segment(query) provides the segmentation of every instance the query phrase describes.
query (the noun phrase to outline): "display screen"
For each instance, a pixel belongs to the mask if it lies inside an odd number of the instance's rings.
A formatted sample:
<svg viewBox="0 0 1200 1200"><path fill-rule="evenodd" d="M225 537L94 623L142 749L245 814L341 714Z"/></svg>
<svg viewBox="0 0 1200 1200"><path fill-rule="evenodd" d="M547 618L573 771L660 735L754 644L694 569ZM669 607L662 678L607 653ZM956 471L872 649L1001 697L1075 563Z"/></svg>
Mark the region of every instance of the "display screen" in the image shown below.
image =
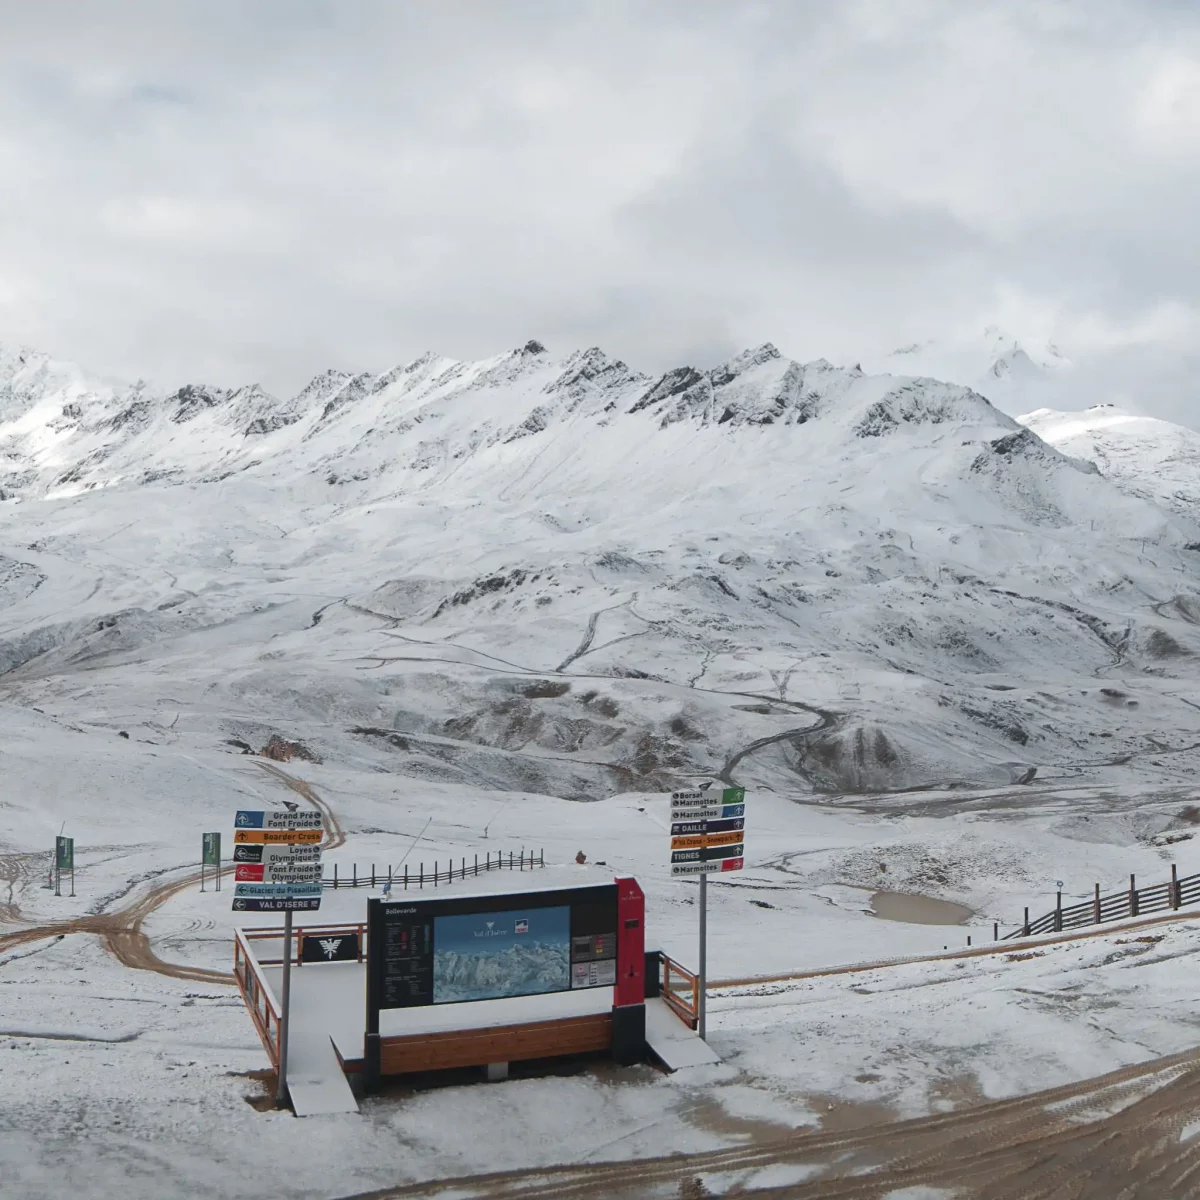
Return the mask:
<svg viewBox="0 0 1200 1200"><path fill-rule="evenodd" d="M571 914L569 905L485 913L439 916L434 920L433 1003L468 1002L568 990L571 986Z"/></svg>
<svg viewBox="0 0 1200 1200"><path fill-rule="evenodd" d="M589 887L479 896L443 896L369 901L367 934L368 1014L383 1009L481 1001L614 985L616 981L617 933L617 896L615 884Z"/></svg>

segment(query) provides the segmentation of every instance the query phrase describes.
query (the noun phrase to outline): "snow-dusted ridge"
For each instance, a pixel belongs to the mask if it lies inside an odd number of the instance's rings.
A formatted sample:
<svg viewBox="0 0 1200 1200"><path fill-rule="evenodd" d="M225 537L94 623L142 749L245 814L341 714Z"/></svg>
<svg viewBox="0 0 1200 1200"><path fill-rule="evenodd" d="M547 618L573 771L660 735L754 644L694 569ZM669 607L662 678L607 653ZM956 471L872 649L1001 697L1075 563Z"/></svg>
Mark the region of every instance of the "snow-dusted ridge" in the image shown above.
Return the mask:
<svg viewBox="0 0 1200 1200"><path fill-rule="evenodd" d="M207 697L226 697L212 736L227 733L253 693L254 722L309 733L335 754L368 754L391 769L585 797L696 772L733 770L804 790L852 791L1009 780L1066 769L1103 773L1148 730L1190 727L1192 710L1166 696L1200 655L1191 621L1196 525L1122 478L1118 488L1071 442L1065 454L964 385L793 361L762 344L708 371L686 366L650 378L594 347L559 357L533 342L477 363L429 354L377 375L325 372L287 401L259 389L100 384L43 356L0 350L0 459L8 585L0 615L0 665L10 686L48 679L68 689L85 663L90 686L156 687L121 665L185 651L222 668ZM541 675L566 681L530 694L519 680ZM274 610L270 656L261 662L264 613Z"/></svg>
<svg viewBox="0 0 1200 1200"><path fill-rule="evenodd" d="M255 384L231 390L194 382L164 395L144 385L92 384L82 372L28 351L0 352L0 486L7 496L55 495L119 483L192 480L270 458L269 472L322 468L388 446L387 473L429 469L442 451L457 461L570 423L602 426L639 414L661 429L682 421L699 427L797 425L822 417L867 438L905 426L959 422L1016 427L968 388L927 379L873 378L820 361L804 364L785 359L769 343L746 351L710 371L683 366L652 380L595 347L556 359L534 340L518 349L474 364L428 355L378 375L326 371L289 400L279 400Z"/></svg>

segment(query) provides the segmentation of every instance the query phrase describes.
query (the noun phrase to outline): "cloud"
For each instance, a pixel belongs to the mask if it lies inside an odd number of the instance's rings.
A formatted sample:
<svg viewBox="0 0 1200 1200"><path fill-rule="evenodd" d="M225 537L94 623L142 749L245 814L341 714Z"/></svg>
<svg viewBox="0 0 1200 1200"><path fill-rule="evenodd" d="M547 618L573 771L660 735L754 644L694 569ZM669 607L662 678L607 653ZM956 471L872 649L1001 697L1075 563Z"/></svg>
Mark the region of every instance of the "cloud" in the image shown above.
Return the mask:
<svg viewBox="0 0 1200 1200"><path fill-rule="evenodd" d="M598 343L646 370L717 359L768 338L793 355L850 361L903 341L962 336L1000 320L1018 336L1056 340L1071 358L1135 353L1145 393L1163 379L1162 412L1200 424L1187 343L1200 312L1200 249L1193 233L1200 179L1200 9L1150 0L858 0L731 5L703 0L395 4L357 0L62 3L0 9L0 339L27 341L110 374L237 384L252 379L286 393L326 366L378 370L431 348L462 357L483 357L537 336L557 350Z"/></svg>

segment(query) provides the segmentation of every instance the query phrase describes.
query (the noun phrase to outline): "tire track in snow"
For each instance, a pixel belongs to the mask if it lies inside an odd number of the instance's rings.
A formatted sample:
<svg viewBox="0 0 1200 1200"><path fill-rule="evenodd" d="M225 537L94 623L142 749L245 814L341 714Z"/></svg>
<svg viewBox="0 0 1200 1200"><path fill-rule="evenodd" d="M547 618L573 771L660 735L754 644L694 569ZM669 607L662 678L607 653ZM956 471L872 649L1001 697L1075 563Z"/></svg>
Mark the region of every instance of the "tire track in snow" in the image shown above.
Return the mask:
<svg viewBox="0 0 1200 1200"><path fill-rule="evenodd" d="M912 1187L948 1188L954 1195L989 1200L1042 1200L1069 1196L1074 1200L1157 1200L1200 1196L1200 1138L1182 1136L1200 1106L1200 1050L1191 1050L1117 1070L1096 1078L952 1111L843 1132L806 1130L720 1150L609 1162L565 1164L444 1179L357 1194L342 1200L410 1200L448 1196L489 1200L600 1200L720 1194L819 1200L874 1200ZM754 1184L759 1171L793 1167L799 1182ZM712 1193L701 1181L707 1175L720 1190Z"/></svg>
<svg viewBox="0 0 1200 1200"><path fill-rule="evenodd" d="M136 901L118 910L36 926L0 936L0 953L18 946L71 933L88 933L100 936L107 950L127 968L150 971L170 977L213 984L233 985L232 973L168 962L158 956L143 928L144 922L169 900L200 883L200 871L192 871L181 878L154 886ZM321 813L325 827L324 848L333 849L345 845L346 835L335 813L308 782L294 777L272 762L256 761L258 765L308 801ZM235 868L231 865L220 871L222 876L232 876Z"/></svg>

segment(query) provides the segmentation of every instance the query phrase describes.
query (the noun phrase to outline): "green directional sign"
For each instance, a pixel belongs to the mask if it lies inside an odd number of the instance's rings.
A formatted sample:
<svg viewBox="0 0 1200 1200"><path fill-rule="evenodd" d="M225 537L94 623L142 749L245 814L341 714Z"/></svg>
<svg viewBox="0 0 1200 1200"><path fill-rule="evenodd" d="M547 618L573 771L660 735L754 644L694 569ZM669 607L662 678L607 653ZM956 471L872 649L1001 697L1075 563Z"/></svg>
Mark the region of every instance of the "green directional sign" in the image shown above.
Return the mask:
<svg viewBox="0 0 1200 1200"><path fill-rule="evenodd" d="M73 871L74 863L74 857L73 838L58 836L56 840L56 866L59 871Z"/></svg>
<svg viewBox="0 0 1200 1200"><path fill-rule="evenodd" d="M221 858L221 832L209 832L203 834L202 849L202 862L204 866L219 866Z"/></svg>

